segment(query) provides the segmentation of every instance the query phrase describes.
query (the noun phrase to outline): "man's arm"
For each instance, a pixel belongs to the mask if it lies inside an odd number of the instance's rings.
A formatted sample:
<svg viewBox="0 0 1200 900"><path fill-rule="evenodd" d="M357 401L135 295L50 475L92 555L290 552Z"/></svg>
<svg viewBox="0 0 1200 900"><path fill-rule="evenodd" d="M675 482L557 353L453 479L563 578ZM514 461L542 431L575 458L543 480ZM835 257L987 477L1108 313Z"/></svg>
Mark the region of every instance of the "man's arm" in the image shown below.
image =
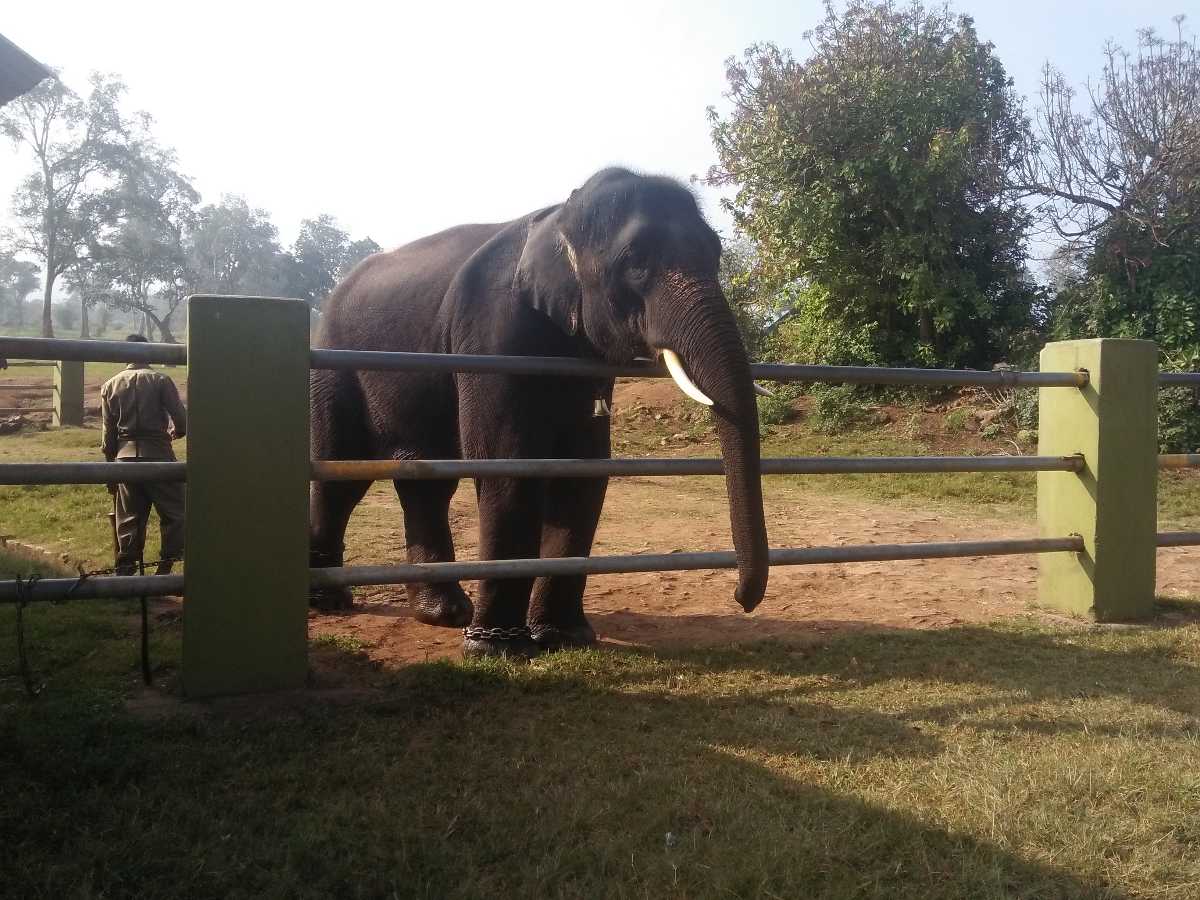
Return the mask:
<svg viewBox="0 0 1200 900"><path fill-rule="evenodd" d="M104 451L104 458L111 462L117 458L117 417L112 407L112 395L109 391L107 384L100 389L100 449Z"/></svg>
<svg viewBox="0 0 1200 900"><path fill-rule="evenodd" d="M162 380L163 384L162 391L162 399L163 405L171 420L173 428L173 437L177 439L185 437L187 430L187 415L176 386L171 378L164 376Z"/></svg>

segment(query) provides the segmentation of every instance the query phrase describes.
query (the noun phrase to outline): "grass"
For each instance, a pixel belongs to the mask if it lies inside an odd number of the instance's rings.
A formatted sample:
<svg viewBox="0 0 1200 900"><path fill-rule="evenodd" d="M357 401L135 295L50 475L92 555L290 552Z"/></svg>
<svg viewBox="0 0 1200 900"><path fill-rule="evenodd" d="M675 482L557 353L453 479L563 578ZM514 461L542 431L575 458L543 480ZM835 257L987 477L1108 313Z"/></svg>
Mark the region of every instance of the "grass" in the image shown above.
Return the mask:
<svg viewBox="0 0 1200 900"><path fill-rule="evenodd" d="M1193 897L1200 878L1200 628L1193 603L1170 607L1174 627L1054 629L1026 623L925 632L860 632L805 646L771 645L653 655L632 650L556 654L524 667L491 662L374 669L356 649L318 638L313 644L326 681L356 687L353 703L238 701L178 706L168 700L148 704L139 691L134 607L119 603L82 603L27 611L33 665L46 686L38 701L26 701L15 679L0 679L1 807L9 895L24 897L484 897ZM158 622L152 649L158 683L170 685L179 661L178 625ZM11 641L2 642L0 672L13 666ZM2 609L0 633L11 634L11 610Z"/></svg>
<svg viewBox="0 0 1200 900"><path fill-rule="evenodd" d="M1048 625L1033 619L929 631L862 630L807 641L652 653L629 648L555 654L523 667L495 661L379 667L360 638L313 633L310 662L315 693L188 704L176 700L181 647L178 605L157 605L150 642L156 687L140 686L136 604L106 600L34 605L25 612L30 660L42 694L31 702L15 675L14 609L0 605L0 824L5 856L2 895L17 897L601 897L1192 898L1200 876L1200 603L1170 600L1152 625L1127 629ZM109 557L104 488L0 488L0 530L100 565ZM790 478L810 491L1026 512L1033 507L1030 476L948 475ZM918 440L863 431L831 436L790 429L767 436L769 455L929 453ZM95 458L95 429L66 429L0 438L0 462ZM1195 523L1200 480L1170 472L1161 481L1160 514ZM681 452L678 421L626 429L622 454ZM0 551L0 571L31 566ZM684 440L703 435L703 424L690 422Z"/></svg>

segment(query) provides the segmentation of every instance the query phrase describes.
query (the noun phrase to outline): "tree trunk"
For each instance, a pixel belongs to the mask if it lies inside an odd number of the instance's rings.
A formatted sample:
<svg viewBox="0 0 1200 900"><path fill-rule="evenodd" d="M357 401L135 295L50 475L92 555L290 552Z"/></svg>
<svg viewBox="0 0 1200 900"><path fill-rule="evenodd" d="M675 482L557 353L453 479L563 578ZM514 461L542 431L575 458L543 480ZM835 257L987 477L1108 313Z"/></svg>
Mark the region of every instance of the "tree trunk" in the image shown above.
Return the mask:
<svg viewBox="0 0 1200 900"><path fill-rule="evenodd" d="M79 337L86 340L92 336L88 332L88 303L86 297L80 296L79 301Z"/></svg>
<svg viewBox="0 0 1200 900"><path fill-rule="evenodd" d="M54 333L52 319L52 305L53 285L56 278L48 272L45 280L43 300L42 333L42 337L49 338L54 338Z"/></svg>
<svg viewBox="0 0 1200 900"><path fill-rule="evenodd" d="M935 337L933 317L929 309L921 308L919 315L919 337L921 342L933 346Z"/></svg>
<svg viewBox="0 0 1200 900"><path fill-rule="evenodd" d="M147 310L145 314L151 320L160 333L162 341L166 343L177 343L175 338L168 325L167 320L160 319L151 312ZM151 335L146 336L151 338Z"/></svg>

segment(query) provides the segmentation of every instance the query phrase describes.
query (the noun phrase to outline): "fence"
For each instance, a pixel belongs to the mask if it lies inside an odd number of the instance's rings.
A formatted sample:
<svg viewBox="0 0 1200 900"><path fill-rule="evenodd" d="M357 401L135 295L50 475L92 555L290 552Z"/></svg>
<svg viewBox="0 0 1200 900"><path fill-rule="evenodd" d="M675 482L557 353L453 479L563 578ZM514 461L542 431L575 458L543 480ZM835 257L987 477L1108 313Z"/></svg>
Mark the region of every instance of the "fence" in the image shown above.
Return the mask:
<svg viewBox="0 0 1200 900"><path fill-rule="evenodd" d="M9 362L9 366L26 368L52 366L54 370L52 382L30 382L0 381L0 416L52 413L52 426L82 425L84 418L84 361L60 361L56 363L47 363L31 360ZM39 406L8 406L10 391L45 389L50 393L47 405Z"/></svg>
<svg viewBox="0 0 1200 900"><path fill-rule="evenodd" d="M72 361L130 361L189 364L189 443L187 463L56 463L0 465L0 484L187 481L187 563L184 575L43 579L31 588L0 580L0 601L184 594L183 679L185 693L194 696L302 686L307 674L307 598L310 587L367 585L736 567L733 552L710 552L308 568L307 491L310 480L337 480L722 474L720 459L454 460L308 460L308 388L310 369L356 369L601 377L667 375L655 365L614 366L589 360L309 349L309 308L299 301L212 296L190 298L188 346L0 338L0 355ZM1037 387L1040 391L1040 455L1030 457L764 458L763 474L1037 471L1038 538L1019 540L772 549L771 566L1025 554L1039 554L1039 603L1105 621L1147 616L1153 607L1156 547L1200 545L1200 533L1156 533L1156 479L1158 467L1200 466L1200 455L1156 456L1157 384L1200 384L1200 373L1158 375L1156 346L1149 342L1105 339L1051 344L1041 353L1041 372L997 372L756 364L752 371L757 380L898 385ZM247 403L246 385L270 403Z"/></svg>

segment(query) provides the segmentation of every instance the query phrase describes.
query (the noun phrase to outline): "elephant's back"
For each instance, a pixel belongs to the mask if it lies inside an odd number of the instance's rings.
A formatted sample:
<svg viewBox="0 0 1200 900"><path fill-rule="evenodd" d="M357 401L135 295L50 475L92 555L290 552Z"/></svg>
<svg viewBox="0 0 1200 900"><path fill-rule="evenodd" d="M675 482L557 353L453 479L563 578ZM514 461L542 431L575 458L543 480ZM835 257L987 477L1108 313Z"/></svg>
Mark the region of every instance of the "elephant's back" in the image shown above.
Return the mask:
<svg viewBox="0 0 1200 900"><path fill-rule="evenodd" d="M454 276L472 254L510 223L461 225L423 238L390 251L372 255L361 262L337 285L324 304L316 345L329 348L433 352L440 350L438 321L442 300Z"/></svg>

